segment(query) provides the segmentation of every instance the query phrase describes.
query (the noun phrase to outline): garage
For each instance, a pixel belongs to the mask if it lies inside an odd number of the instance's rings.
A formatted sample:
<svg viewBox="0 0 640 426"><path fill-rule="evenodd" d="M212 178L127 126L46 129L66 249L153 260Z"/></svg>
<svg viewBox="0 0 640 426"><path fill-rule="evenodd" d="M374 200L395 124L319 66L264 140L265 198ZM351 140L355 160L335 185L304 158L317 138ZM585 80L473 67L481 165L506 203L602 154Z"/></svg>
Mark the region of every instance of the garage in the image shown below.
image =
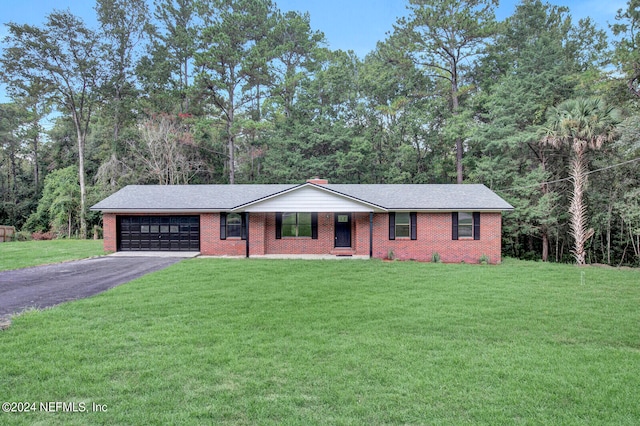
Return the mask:
<svg viewBox="0 0 640 426"><path fill-rule="evenodd" d="M117 216L118 251L200 251L200 216Z"/></svg>

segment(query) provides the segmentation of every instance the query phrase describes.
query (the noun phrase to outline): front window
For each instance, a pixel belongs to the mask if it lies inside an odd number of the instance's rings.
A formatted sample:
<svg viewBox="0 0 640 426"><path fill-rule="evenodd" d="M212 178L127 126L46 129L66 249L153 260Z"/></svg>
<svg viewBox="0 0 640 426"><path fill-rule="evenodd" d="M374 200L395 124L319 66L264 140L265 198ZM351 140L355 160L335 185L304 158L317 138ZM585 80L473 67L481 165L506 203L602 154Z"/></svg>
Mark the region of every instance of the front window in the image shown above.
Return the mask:
<svg viewBox="0 0 640 426"><path fill-rule="evenodd" d="M312 213L282 213L282 237L312 237Z"/></svg>
<svg viewBox="0 0 640 426"><path fill-rule="evenodd" d="M473 238L473 217L472 213L463 212L459 212L458 217L458 238Z"/></svg>
<svg viewBox="0 0 640 426"><path fill-rule="evenodd" d="M395 234L396 238L400 238L404 237L409 238L410 236L410 215L407 211L407 213L396 213L395 218Z"/></svg>
<svg viewBox="0 0 640 426"><path fill-rule="evenodd" d="M241 238L242 234L242 219L240 214L236 213L231 213L227 215L226 223L227 231L227 237L234 237Z"/></svg>

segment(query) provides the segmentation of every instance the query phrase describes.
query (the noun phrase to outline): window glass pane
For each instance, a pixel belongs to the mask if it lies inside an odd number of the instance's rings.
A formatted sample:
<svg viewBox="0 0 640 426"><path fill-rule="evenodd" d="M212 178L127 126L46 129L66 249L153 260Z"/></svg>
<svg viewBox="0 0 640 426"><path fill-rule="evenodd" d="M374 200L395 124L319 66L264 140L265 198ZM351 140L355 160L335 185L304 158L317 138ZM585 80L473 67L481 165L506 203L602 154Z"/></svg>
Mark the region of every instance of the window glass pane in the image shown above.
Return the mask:
<svg viewBox="0 0 640 426"><path fill-rule="evenodd" d="M311 225L299 225L298 230L298 236L301 237L311 237L312 235Z"/></svg>
<svg viewBox="0 0 640 426"><path fill-rule="evenodd" d="M241 226L239 225L227 225L227 237L241 237Z"/></svg>
<svg viewBox="0 0 640 426"><path fill-rule="evenodd" d="M472 225L473 222L473 218L471 213L464 212L460 212L458 215L458 221L459 225Z"/></svg>
<svg viewBox="0 0 640 426"><path fill-rule="evenodd" d="M150 232L153 233L158 233L159 231L159 226L157 225L151 225L150 228Z"/></svg>
<svg viewBox="0 0 640 426"><path fill-rule="evenodd" d="M410 215L407 211L407 213L396 213L395 218L396 224L395 237L410 237Z"/></svg>
<svg viewBox="0 0 640 426"><path fill-rule="evenodd" d="M141 228L141 232L144 233L148 233L149 231L149 226L147 225L142 225Z"/></svg>
<svg viewBox="0 0 640 426"><path fill-rule="evenodd" d="M296 213L283 213L282 222L282 237L296 237Z"/></svg>
<svg viewBox="0 0 640 426"><path fill-rule="evenodd" d="M396 237L409 237L410 235L410 229L409 225L400 225L396 224Z"/></svg>
<svg viewBox="0 0 640 426"><path fill-rule="evenodd" d="M241 218L240 214L235 213L231 213L227 215L227 225L240 225L241 223Z"/></svg>
<svg viewBox="0 0 640 426"><path fill-rule="evenodd" d="M472 225L459 225L458 230L458 234L459 238L461 238L472 237L473 235L472 229Z"/></svg>
<svg viewBox="0 0 640 426"><path fill-rule="evenodd" d="M171 225L170 230L171 233L178 233L179 231L179 226L177 225Z"/></svg>
<svg viewBox="0 0 640 426"><path fill-rule="evenodd" d="M463 212L458 213L458 236L461 238L469 238L473 237L473 217L471 213Z"/></svg>
<svg viewBox="0 0 640 426"><path fill-rule="evenodd" d="M312 233L311 232L311 213L298 213L298 237L311 237Z"/></svg>
<svg viewBox="0 0 640 426"><path fill-rule="evenodd" d="M160 228L160 232L163 233L168 233L169 231L169 226L167 225L161 225Z"/></svg>
<svg viewBox="0 0 640 426"><path fill-rule="evenodd" d="M396 225L409 225L410 223L410 214L408 213L396 213Z"/></svg>
<svg viewBox="0 0 640 426"><path fill-rule="evenodd" d="M227 215L227 237L241 237L241 224L242 222L241 215L236 213L232 213Z"/></svg>

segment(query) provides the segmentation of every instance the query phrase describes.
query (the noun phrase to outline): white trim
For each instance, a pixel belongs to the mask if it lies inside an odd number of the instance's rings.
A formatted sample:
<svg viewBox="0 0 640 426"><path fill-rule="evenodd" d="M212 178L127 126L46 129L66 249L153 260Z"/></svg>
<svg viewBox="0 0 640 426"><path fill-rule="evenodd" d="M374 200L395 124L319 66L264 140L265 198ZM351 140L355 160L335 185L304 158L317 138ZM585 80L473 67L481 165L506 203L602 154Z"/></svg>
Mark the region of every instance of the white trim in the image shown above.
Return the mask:
<svg viewBox="0 0 640 426"><path fill-rule="evenodd" d="M459 212L470 212L493 213L500 213L506 210L498 209L484 209L472 208L474 209L466 208L458 209L454 208L438 209L432 209L410 208L397 209L395 208L389 208L388 211L391 212L409 212L432 213L436 213ZM514 209L509 209L507 211L511 211Z"/></svg>
<svg viewBox="0 0 640 426"><path fill-rule="evenodd" d="M338 192L312 183L306 183L290 189L238 206L230 211L235 212L341 212L345 211L354 212L387 212L385 208Z"/></svg>
<svg viewBox="0 0 640 426"><path fill-rule="evenodd" d="M123 209L98 209L100 210L90 209L93 211L100 211L104 213L117 214L131 214L135 215L142 214L193 214L210 213L231 212L236 213L245 212L258 212L237 207L233 209L190 209L186 208L166 209L141 209L133 208L125 210ZM396 208L384 209L378 206L377 210L367 210L362 212L384 213L389 212L407 212L430 213L472 212L491 213L500 213L503 211L513 211L513 209L506 210L490 209L421 209L417 208L395 209ZM334 212L343 212L348 210L337 210ZM312 212L325 212L324 210L314 211ZM325 211L330 213L335 211ZM299 210L294 211L299 213Z"/></svg>
<svg viewBox="0 0 640 426"><path fill-rule="evenodd" d="M132 208L130 209L106 209L92 210L95 211L100 211L104 213L119 214L128 214L132 215L149 214L161 214L184 215L207 213L229 212L229 209L190 209L186 208L164 209L150 209Z"/></svg>

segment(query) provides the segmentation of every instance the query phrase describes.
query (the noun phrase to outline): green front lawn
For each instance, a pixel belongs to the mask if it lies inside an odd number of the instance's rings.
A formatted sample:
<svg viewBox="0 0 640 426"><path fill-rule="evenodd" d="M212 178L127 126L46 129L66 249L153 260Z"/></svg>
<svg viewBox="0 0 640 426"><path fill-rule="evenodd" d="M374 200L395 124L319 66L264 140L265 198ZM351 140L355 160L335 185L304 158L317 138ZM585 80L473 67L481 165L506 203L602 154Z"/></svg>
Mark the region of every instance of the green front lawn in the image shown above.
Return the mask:
<svg viewBox="0 0 640 426"><path fill-rule="evenodd" d="M106 413L0 413L1 424L381 424L640 424L640 271L574 267L508 260L501 266L425 264L409 262L190 259L92 298L16 317L10 329L0 332L0 401L53 401L82 403L89 412L94 404L105 405Z"/></svg>
<svg viewBox="0 0 640 426"><path fill-rule="evenodd" d="M5 270L17 269L27 267L85 258L104 254L103 245L103 240L63 240L39 241L12 242L0 243L0 271Z"/></svg>

